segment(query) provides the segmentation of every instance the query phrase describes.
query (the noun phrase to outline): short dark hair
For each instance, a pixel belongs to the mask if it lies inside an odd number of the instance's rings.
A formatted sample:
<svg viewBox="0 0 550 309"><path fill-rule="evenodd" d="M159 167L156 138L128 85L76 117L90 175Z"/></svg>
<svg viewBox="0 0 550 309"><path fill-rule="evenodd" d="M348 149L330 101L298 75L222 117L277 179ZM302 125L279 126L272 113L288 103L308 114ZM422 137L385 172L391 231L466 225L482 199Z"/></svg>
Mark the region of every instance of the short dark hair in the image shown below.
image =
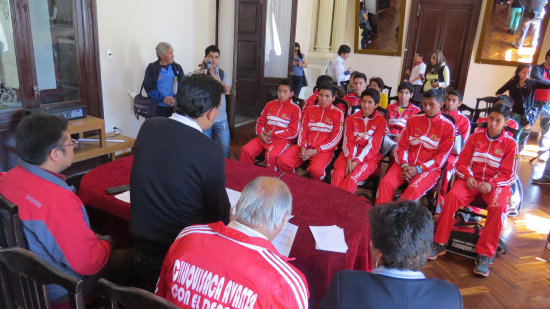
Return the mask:
<svg viewBox="0 0 550 309"><path fill-rule="evenodd" d="M493 104L489 110L488 113L489 115L491 112L495 112L503 115L506 120L510 115L511 112L510 107L502 103L498 102L494 104Z"/></svg>
<svg viewBox="0 0 550 309"><path fill-rule="evenodd" d="M513 108L514 104L513 98L507 95L501 95L496 98L495 103L500 103L504 105L505 105L511 109Z"/></svg>
<svg viewBox="0 0 550 309"><path fill-rule="evenodd" d="M63 132L67 130L68 124L68 120L64 117L51 114L36 113L32 113L21 120L17 127L15 136L17 152L23 161L36 165L40 165L45 162L51 150L59 146L62 142Z"/></svg>
<svg viewBox="0 0 550 309"><path fill-rule="evenodd" d="M221 95L225 90L224 86L214 78L212 76L205 74L194 74L184 78L184 79L178 88L177 99L176 112L182 115L186 115L192 118L198 118L205 113L212 109L220 106L221 100Z"/></svg>
<svg viewBox="0 0 550 309"><path fill-rule="evenodd" d="M349 53L351 53L351 48L347 45L343 44L345 45L340 45L339 49L338 50L338 55Z"/></svg>
<svg viewBox="0 0 550 309"><path fill-rule="evenodd" d="M322 83L318 88L319 92L321 90L327 90L331 91L332 96L334 97L336 94L336 90L332 83Z"/></svg>
<svg viewBox="0 0 550 309"><path fill-rule="evenodd" d="M383 263L385 268L407 269L415 271L421 271L430 253L434 230L434 224L430 213L427 208L414 201L405 200L404 201L382 205L371 208L369 212L369 220L371 232L371 239L373 246L381 252Z"/></svg>
<svg viewBox="0 0 550 309"><path fill-rule="evenodd" d="M414 93L414 88L413 86L410 82L406 81L402 81L398 86L398 92L404 89L410 90L409 91L409 92Z"/></svg>
<svg viewBox="0 0 550 309"><path fill-rule="evenodd" d="M332 83L333 81L332 77L327 75L321 75L317 78L316 83L316 87L318 88L321 84L326 83Z"/></svg>
<svg viewBox="0 0 550 309"><path fill-rule="evenodd" d="M369 96L373 99L376 104L379 104L380 100L380 93L376 90L372 88L366 88L361 94L361 99L365 96Z"/></svg>
<svg viewBox="0 0 550 309"><path fill-rule="evenodd" d="M418 56L421 56L419 57L424 58L425 54L422 52L417 51L415 54L418 54Z"/></svg>
<svg viewBox="0 0 550 309"><path fill-rule="evenodd" d="M550 49L546 52L545 57L545 59L549 57L550 57Z"/></svg>
<svg viewBox="0 0 550 309"><path fill-rule="evenodd" d="M463 101L463 95L459 90L455 89L452 90L447 93L447 97L449 95L453 95L457 96L457 97L460 103L461 102Z"/></svg>
<svg viewBox="0 0 550 309"><path fill-rule="evenodd" d="M432 88L424 93L423 97L426 98L436 98L434 99L438 102L441 102L443 99L443 94L441 90L437 88Z"/></svg>
<svg viewBox="0 0 550 309"><path fill-rule="evenodd" d="M359 72L353 72L355 73L353 77L353 80L352 81L357 78L362 78L365 82L366 84L367 80L367 76L363 73Z"/></svg>
<svg viewBox="0 0 550 309"><path fill-rule="evenodd" d="M216 53L220 54L220 49L215 45L212 45L208 46L205 50L205 57L211 52L218 52Z"/></svg>
<svg viewBox="0 0 550 309"><path fill-rule="evenodd" d="M286 79L282 79L279 83L278 86L285 85L289 87L291 92L295 91L294 90L293 85L290 81L291 80Z"/></svg>
<svg viewBox="0 0 550 309"><path fill-rule="evenodd" d="M374 81L382 91L383 87L384 89L384 81L379 77L373 77L369 80L369 84Z"/></svg>

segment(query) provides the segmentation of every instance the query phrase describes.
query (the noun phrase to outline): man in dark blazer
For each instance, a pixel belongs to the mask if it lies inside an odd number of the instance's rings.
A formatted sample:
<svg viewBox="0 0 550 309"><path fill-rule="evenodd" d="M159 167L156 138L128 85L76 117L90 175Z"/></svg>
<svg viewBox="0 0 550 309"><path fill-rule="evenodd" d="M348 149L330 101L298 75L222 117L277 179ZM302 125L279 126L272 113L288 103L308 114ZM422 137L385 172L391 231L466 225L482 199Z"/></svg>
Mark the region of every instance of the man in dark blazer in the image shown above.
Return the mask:
<svg viewBox="0 0 550 309"><path fill-rule="evenodd" d="M218 113L221 95L224 91L223 85L210 76L203 74L188 77L181 83L177 95L176 112L168 118L154 117L145 121L138 134L134 148L134 160L131 173L130 185L131 205L130 231L135 241L135 263L138 273L142 278L144 288L153 291L166 253L179 232L188 225L211 223L219 221L229 222L230 205L225 187L225 163L222 150L216 143L203 134L203 131L211 127Z"/></svg>
<svg viewBox="0 0 550 309"><path fill-rule="evenodd" d="M438 279L426 279L421 271L426 261L431 249L434 227L431 215L426 208L413 201L403 201L398 203L382 205L372 208L369 212L369 219L371 231L371 253L376 266L372 273L357 271L344 270L336 273L321 304L321 308L420 308L424 309L457 308L462 308L462 298L459 290L454 284Z"/></svg>

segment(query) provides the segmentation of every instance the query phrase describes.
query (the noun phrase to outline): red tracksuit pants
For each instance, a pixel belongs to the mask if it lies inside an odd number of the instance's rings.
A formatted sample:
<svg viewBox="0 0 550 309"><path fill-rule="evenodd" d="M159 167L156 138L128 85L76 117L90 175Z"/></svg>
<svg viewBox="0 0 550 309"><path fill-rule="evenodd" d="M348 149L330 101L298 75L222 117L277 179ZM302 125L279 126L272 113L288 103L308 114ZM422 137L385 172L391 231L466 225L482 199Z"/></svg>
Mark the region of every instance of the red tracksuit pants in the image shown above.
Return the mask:
<svg viewBox="0 0 550 309"><path fill-rule="evenodd" d="M399 200L417 200L436 184L437 180L441 174L441 170L437 170L433 171L427 171L413 177L404 191ZM397 164L394 163L388 170L380 182L375 205L391 202L393 198L396 189L405 182L402 178L401 167Z"/></svg>
<svg viewBox="0 0 550 309"><path fill-rule="evenodd" d="M241 149L241 154L240 161L249 164L253 164L256 157L259 156L265 149L265 162L266 168L270 169L275 170L276 166L276 160L281 154L289 145L286 140L273 140L271 144L265 144L258 136L250 141L245 145Z"/></svg>
<svg viewBox="0 0 550 309"><path fill-rule="evenodd" d="M374 172L377 167L378 162L373 161L371 162L364 162L357 165L349 175L345 175L347 163L347 160L342 152L334 163L334 167L331 174L331 184L334 186L339 187L349 192L354 193L358 187L358 183L366 179Z"/></svg>
<svg viewBox="0 0 550 309"><path fill-rule="evenodd" d="M467 188L466 181L462 179L457 179L454 183L451 190L446 195L434 237L434 241L438 243L447 244L451 230L455 222L454 216L457 209L461 206L467 206L476 196L480 195L487 205L487 216L483 232L480 236L475 249L476 253L488 256L493 257L497 250L498 242L501 232L509 199L511 195L510 187L497 187L487 194L482 194L476 190L471 190Z"/></svg>
<svg viewBox="0 0 550 309"><path fill-rule="evenodd" d="M442 183L439 196L438 197L438 203L440 204L442 203L448 188L449 183L453 176L455 172L455 164L457 160L457 156L455 155L449 155L447 162L447 166L445 172L445 174L442 180Z"/></svg>
<svg viewBox="0 0 550 309"><path fill-rule="evenodd" d="M278 158L276 163L278 170L291 174L295 174L295 168L299 167L304 161L299 157L300 149L299 145L294 145L289 148ZM317 154L309 159L309 164L307 168L311 178L318 180L323 180L325 176L325 170L328 165L333 157L334 153L332 152L322 152Z"/></svg>

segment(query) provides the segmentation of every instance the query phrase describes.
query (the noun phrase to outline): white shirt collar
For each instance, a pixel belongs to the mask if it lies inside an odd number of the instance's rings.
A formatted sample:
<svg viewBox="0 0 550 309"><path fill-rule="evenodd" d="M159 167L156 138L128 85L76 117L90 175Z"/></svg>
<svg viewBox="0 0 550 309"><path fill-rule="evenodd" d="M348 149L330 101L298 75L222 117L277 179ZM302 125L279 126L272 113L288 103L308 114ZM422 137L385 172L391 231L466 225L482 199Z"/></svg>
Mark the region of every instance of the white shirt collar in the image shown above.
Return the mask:
<svg viewBox="0 0 550 309"><path fill-rule="evenodd" d="M336 58L339 63L343 63L346 61L339 55L338 54Z"/></svg>
<svg viewBox="0 0 550 309"><path fill-rule="evenodd" d="M199 132L203 133L203 132L201 128L197 122L188 116L184 116L177 113L173 113L169 118L173 120L177 121L193 128L198 130Z"/></svg>
<svg viewBox="0 0 550 309"><path fill-rule="evenodd" d="M251 237L258 237L263 238L267 240L267 237L251 228L234 220L232 220L227 226L245 234Z"/></svg>
<svg viewBox="0 0 550 309"><path fill-rule="evenodd" d="M371 272L375 274L383 275L395 278L406 279L424 279L426 278L424 274L420 271L414 271L406 269L401 270L392 268L387 268L383 266L379 266Z"/></svg>

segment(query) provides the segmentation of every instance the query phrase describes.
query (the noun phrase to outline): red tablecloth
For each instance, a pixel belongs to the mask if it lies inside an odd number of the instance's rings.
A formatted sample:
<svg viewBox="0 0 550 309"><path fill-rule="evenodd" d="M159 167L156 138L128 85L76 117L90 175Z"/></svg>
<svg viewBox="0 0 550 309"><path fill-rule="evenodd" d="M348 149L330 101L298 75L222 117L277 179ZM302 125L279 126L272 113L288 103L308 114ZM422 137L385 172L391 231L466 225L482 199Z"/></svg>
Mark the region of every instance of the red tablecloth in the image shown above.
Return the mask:
<svg viewBox="0 0 550 309"><path fill-rule="evenodd" d="M363 200L352 194L324 183L300 177L285 174L281 179L289 186L293 197L293 212L294 217L289 221L299 227L290 255L296 259L292 263L303 272L308 281L310 293L310 308L317 308L335 272L342 269L371 270L371 262L369 249L370 235L367 215L369 207ZM130 214L130 205L115 198L105 193L105 188L128 184L133 157L129 156L100 166L92 170L83 177L80 187L79 195L86 206L101 209L118 217L129 220ZM309 225L336 225L344 229L345 237L349 249L346 254L316 250L314 239L309 229ZM259 176L280 176L280 172L273 172L257 166L245 165L240 162L232 160L226 160L226 177L227 187L240 192L248 182Z"/></svg>

